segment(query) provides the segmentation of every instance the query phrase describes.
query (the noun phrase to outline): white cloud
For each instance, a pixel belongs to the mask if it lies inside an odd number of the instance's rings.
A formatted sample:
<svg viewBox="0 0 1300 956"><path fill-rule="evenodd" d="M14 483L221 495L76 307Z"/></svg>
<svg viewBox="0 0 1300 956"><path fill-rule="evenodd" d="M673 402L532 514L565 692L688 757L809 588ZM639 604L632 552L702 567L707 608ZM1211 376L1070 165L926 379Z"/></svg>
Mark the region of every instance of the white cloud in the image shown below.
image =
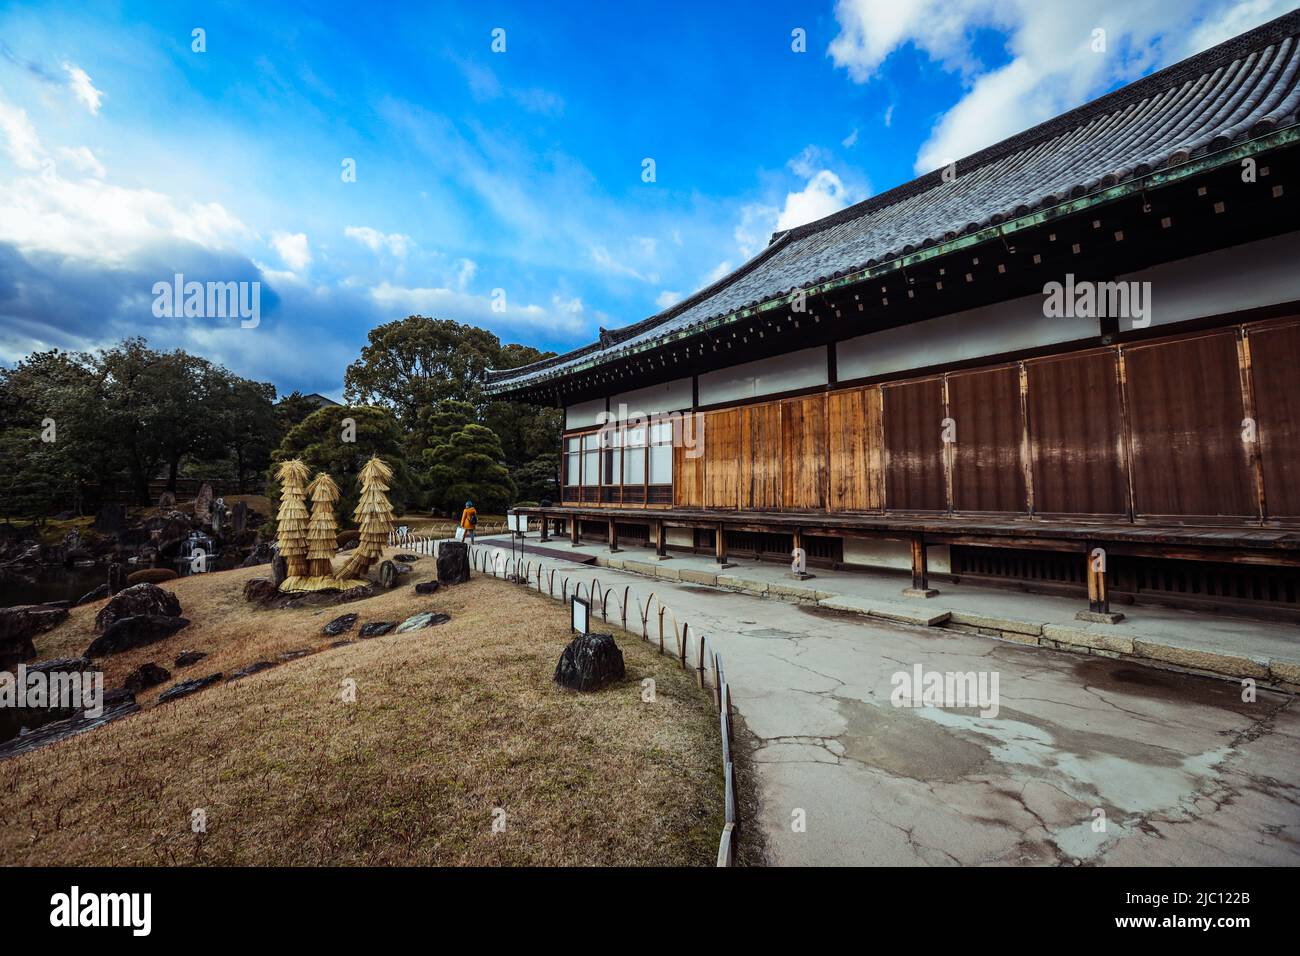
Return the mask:
<svg viewBox="0 0 1300 956"><path fill-rule="evenodd" d="M370 298L380 308L394 315L420 314L453 319L487 328L519 328L550 331L568 335L580 335L587 330L583 304L579 298L553 295L549 306L530 304L517 305L512 302L507 291L504 311L495 311L493 307L494 297L472 294L462 290L440 287L405 287L383 282L370 289Z"/></svg>
<svg viewBox="0 0 1300 956"><path fill-rule="evenodd" d="M304 233L295 233L275 232L271 238L271 243L283 262L293 271L297 272L306 268L312 260L308 239Z"/></svg>
<svg viewBox="0 0 1300 956"><path fill-rule="evenodd" d="M768 245L772 234L818 220L864 198L866 191L847 185L840 175L828 168L830 159L822 150L809 146L789 162L789 169L805 183L802 188L787 192L782 206L760 203L750 203L741 207L741 219L735 228L734 237L743 256L748 260Z"/></svg>
<svg viewBox="0 0 1300 956"><path fill-rule="evenodd" d="M103 95L102 91L95 88L91 79L84 69L65 61L62 66L69 76L68 86L79 101L83 103L92 115L98 115Z"/></svg>
<svg viewBox="0 0 1300 956"><path fill-rule="evenodd" d="M189 202L146 189L128 189L101 181L105 170L87 147L58 147L58 163L47 151L25 112L0 98L0 131L3 147L16 168L27 172L0 184L0 241L9 241L25 252L40 251L113 265L126 263L142 250L167 241L184 240L211 250L230 248L234 240L250 236L249 230L220 204ZM63 174L59 165L66 165L90 176Z"/></svg>
<svg viewBox="0 0 1300 956"><path fill-rule="evenodd" d="M654 271L644 272L625 261L614 257L606 247L597 245L590 248L589 253L592 261L604 272L615 275L623 276L652 284L659 282L659 275ZM647 248L645 239L634 240L632 252L635 256L643 258L652 256L655 244L653 239L648 240L651 245Z"/></svg>
<svg viewBox="0 0 1300 956"><path fill-rule="evenodd" d="M859 134L859 130L855 127L850 134L841 141L841 145L846 149L851 148L856 144Z"/></svg>
<svg viewBox="0 0 1300 956"><path fill-rule="evenodd" d="M106 169L90 149L84 145L76 148L64 147L58 147L58 154L75 168L97 178L102 179L107 175Z"/></svg>
<svg viewBox="0 0 1300 956"><path fill-rule="evenodd" d="M42 147L35 129L24 110L0 99L0 133L4 133L6 150L14 164L20 168L30 170L39 168L41 164Z"/></svg>
<svg viewBox="0 0 1300 956"><path fill-rule="evenodd" d="M841 30L829 46L830 57L857 82L869 82L892 52L910 45L949 70L959 72L966 92L936 123L914 162L917 173L937 168L947 160L958 159L1081 104L1118 85L1205 48L1284 12L1286 0L1253 0L1227 7L1219 0L1187 0L1181 4L1160 0L1094 0L1086 5L1023 0L840 0L835 11ZM990 70L976 56L972 38L991 29L1004 33L1008 61ZM1092 49L1096 29L1105 30L1105 51Z"/></svg>
<svg viewBox="0 0 1300 956"><path fill-rule="evenodd" d="M345 230L345 235L365 245L374 252L378 253L386 248L391 255L397 258L403 258L408 254L412 241L409 236L398 233L385 234L378 230L364 226L347 226Z"/></svg>
<svg viewBox="0 0 1300 956"><path fill-rule="evenodd" d="M656 297L655 302L657 307L661 310L667 309L681 300L683 297L680 292L667 290L662 290Z"/></svg>
<svg viewBox="0 0 1300 956"><path fill-rule="evenodd" d="M883 123L886 128L890 128L892 125L892 120L895 108L895 104L891 103L887 108L883 116Z"/></svg>

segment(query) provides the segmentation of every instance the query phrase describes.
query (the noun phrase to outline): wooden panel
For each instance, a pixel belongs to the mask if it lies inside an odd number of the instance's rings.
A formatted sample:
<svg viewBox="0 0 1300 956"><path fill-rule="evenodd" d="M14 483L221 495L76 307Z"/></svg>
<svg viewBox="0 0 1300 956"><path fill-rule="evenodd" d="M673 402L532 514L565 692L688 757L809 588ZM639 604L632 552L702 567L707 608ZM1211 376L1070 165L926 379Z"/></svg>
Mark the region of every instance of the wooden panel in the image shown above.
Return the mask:
<svg viewBox="0 0 1300 956"><path fill-rule="evenodd" d="M728 409L705 414L705 451L704 506L708 508L733 509L738 508L738 487L741 413L739 409Z"/></svg>
<svg viewBox="0 0 1300 956"><path fill-rule="evenodd" d="M777 402L744 407L741 412L739 473L739 505L740 509L775 510L782 506L781 482L782 476L781 449L781 406Z"/></svg>
<svg viewBox="0 0 1300 956"><path fill-rule="evenodd" d="M682 419L674 422L673 473L673 502L676 507L699 508L704 506L705 455L692 458L688 456L684 441ZM709 438L707 423L702 434L694 436L697 441L703 443L703 447L707 450Z"/></svg>
<svg viewBox="0 0 1300 956"><path fill-rule="evenodd" d="M1027 363L1028 387L1027 398L1035 510L1047 514L1127 515L1128 494L1123 452L1124 433L1116 351L1107 351Z"/></svg>
<svg viewBox="0 0 1300 956"><path fill-rule="evenodd" d="M1300 324L1280 327L1250 330L1249 338L1253 373L1254 405L1262 461L1267 515L1278 517L1300 517L1300 386L1296 383L1300 370Z"/></svg>
<svg viewBox="0 0 1300 956"><path fill-rule="evenodd" d="M829 451L828 492L830 511L875 511L883 508L884 478L879 385L867 388L833 392L828 395L827 415Z"/></svg>
<svg viewBox="0 0 1300 956"><path fill-rule="evenodd" d="M826 435L826 398L824 394L781 402L782 466L782 481L783 503L786 508L820 510L826 507L827 464L828 458Z"/></svg>
<svg viewBox="0 0 1300 956"><path fill-rule="evenodd" d="M883 387L883 431L886 454L886 505L889 510L914 510L947 511L946 484L943 460L942 422L944 414L941 379L931 379Z"/></svg>
<svg viewBox="0 0 1300 956"><path fill-rule="evenodd" d="M1249 516L1257 513L1254 479L1242 433L1243 406L1236 333L1223 332L1180 340L1125 348L1126 379L1125 386L1131 436L1134 505L1137 515L1172 516Z"/></svg>
<svg viewBox="0 0 1300 956"><path fill-rule="evenodd" d="M952 452L953 510L987 512L1028 512L1021 452L1023 429L1018 366L1010 366L974 372L948 375L948 416L953 419L955 436Z"/></svg>

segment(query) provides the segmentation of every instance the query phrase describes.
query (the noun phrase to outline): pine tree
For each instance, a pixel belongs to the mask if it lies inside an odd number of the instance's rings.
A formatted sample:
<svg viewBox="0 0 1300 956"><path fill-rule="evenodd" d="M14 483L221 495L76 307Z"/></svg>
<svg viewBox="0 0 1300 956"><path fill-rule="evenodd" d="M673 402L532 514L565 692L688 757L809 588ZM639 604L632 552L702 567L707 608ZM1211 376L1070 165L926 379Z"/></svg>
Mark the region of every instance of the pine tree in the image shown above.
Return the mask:
<svg viewBox="0 0 1300 956"><path fill-rule="evenodd" d="M395 525L392 507L385 493L389 488L387 483L392 477L392 469L379 457L372 457L360 471L361 496L353 515L359 525L359 542L352 557L337 576L341 579L361 578L365 575L374 561L382 556L383 550Z"/></svg>
<svg viewBox="0 0 1300 956"><path fill-rule="evenodd" d="M284 587L294 578L306 575L308 569L307 560L308 544L306 535L309 519L305 498L305 484L310 478L309 470L300 459L291 459L278 466L276 478L281 482L281 501L277 516L277 537L280 555L286 559L287 575Z"/></svg>
<svg viewBox="0 0 1300 956"><path fill-rule="evenodd" d="M328 473L319 472L308 488L312 505L311 517L307 530L308 550L306 556L309 565L308 572L313 579L324 579L322 586L330 586L334 583L332 561L337 549L337 537L338 531L333 508L340 496L340 489Z"/></svg>

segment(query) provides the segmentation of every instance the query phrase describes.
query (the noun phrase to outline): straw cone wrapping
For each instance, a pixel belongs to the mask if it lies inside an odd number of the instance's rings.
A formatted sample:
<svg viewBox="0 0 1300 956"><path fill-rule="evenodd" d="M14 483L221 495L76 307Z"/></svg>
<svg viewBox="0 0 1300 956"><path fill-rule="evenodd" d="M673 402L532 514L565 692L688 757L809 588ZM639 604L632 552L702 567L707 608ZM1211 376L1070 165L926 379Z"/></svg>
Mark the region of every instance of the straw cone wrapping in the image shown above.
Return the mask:
<svg viewBox="0 0 1300 956"><path fill-rule="evenodd" d="M339 573L339 577L356 578L363 576L375 559L381 556L389 535L395 526L392 507L385 493L391 488L387 483L393 476L391 468L378 457L372 457L361 470L360 477L362 491L354 516L359 525L359 540L353 556Z"/></svg>
<svg viewBox="0 0 1300 956"><path fill-rule="evenodd" d="M306 537L308 548L306 555L309 567L308 573L315 578L333 579L332 560L337 550L337 526L333 507L340 497L340 491L337 485L327 473L319 472L308 488L312 506L311 517L307 528Z"/></svg>
<svg viewBox="0 0 1300 956"><path fill-rule="evenodd" d="M288 574L292 576L305 574L307 570L306 556L308 551L307 532L310 516L306 506L306 483L310 477L310 471L301 460L294 459L283 462L277 469L277 478L281 484L281 501L277 516L277 537L280 553L286 560Z"/></svg>

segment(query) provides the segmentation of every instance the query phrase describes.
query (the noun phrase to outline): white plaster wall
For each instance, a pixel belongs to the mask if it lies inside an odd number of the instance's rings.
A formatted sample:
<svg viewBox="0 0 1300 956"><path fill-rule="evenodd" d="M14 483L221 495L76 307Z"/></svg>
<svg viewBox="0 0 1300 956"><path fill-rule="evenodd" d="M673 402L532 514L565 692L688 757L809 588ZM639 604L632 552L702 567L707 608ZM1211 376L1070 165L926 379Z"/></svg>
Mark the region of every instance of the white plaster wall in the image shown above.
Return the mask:
<svg viewBox="0 0 1300 956"><path fill-rule="evenodd" d="M1097 319L1047 318L1043 315L1043 295L1029 296L844 340L837 344L837 376L840 382L1067 342L1100 335L1100 325Z"/></svg>
<svg viewBox="0 0 1300 956"><path fill-rule="evenodd" d="M610 409L615 415L622 415L620 405L627 405L627 415L640 415L646 417L656 414L690 409L692 402L692 382L689 377L617 394L610 398Z"/></svg>
<svg viewBox="0 0 1300 956"><path fill-rule="evenodd" d="M601 398L565 407L565 428L571 428L592 427L600 424L599 417L605 410L605 398Z"/></svg>
<svg viewBox="0 0 1300 956"><path fill-rule="evenodd" d="M1300 300L1300 231L1286 234L1184 259L1116 277L1118 281L1150 282L1150 324L1154 326ZM1134 319L1120 319L1120 330L1127 331L1134 327Z"/></svg>
<svg viewBox="0 0 1300 956"><path fill-rule="evenodd" d="M909 542L845 538L843 550L845 564L892 569L911 570L910 546ZM927 548L928 570L936 574L949 574L951 568L950 553L948 545L932 545Z"/></svg>
<svg viewBox="0 0 1300 956"><path fill-rule="evenodd" d="M694 539L693 530L688 528L683 528L665 527L665 544L670 547L676 547L693 548L694 544Z"/></svg>
<svg viewBox="0 0 1300 956"><path fill-rule="evenodd" d="M744 400L756 397L826 384L828 379L827 349L819 346L705 373L699 376L699 401L702 406Z"/></svg>

